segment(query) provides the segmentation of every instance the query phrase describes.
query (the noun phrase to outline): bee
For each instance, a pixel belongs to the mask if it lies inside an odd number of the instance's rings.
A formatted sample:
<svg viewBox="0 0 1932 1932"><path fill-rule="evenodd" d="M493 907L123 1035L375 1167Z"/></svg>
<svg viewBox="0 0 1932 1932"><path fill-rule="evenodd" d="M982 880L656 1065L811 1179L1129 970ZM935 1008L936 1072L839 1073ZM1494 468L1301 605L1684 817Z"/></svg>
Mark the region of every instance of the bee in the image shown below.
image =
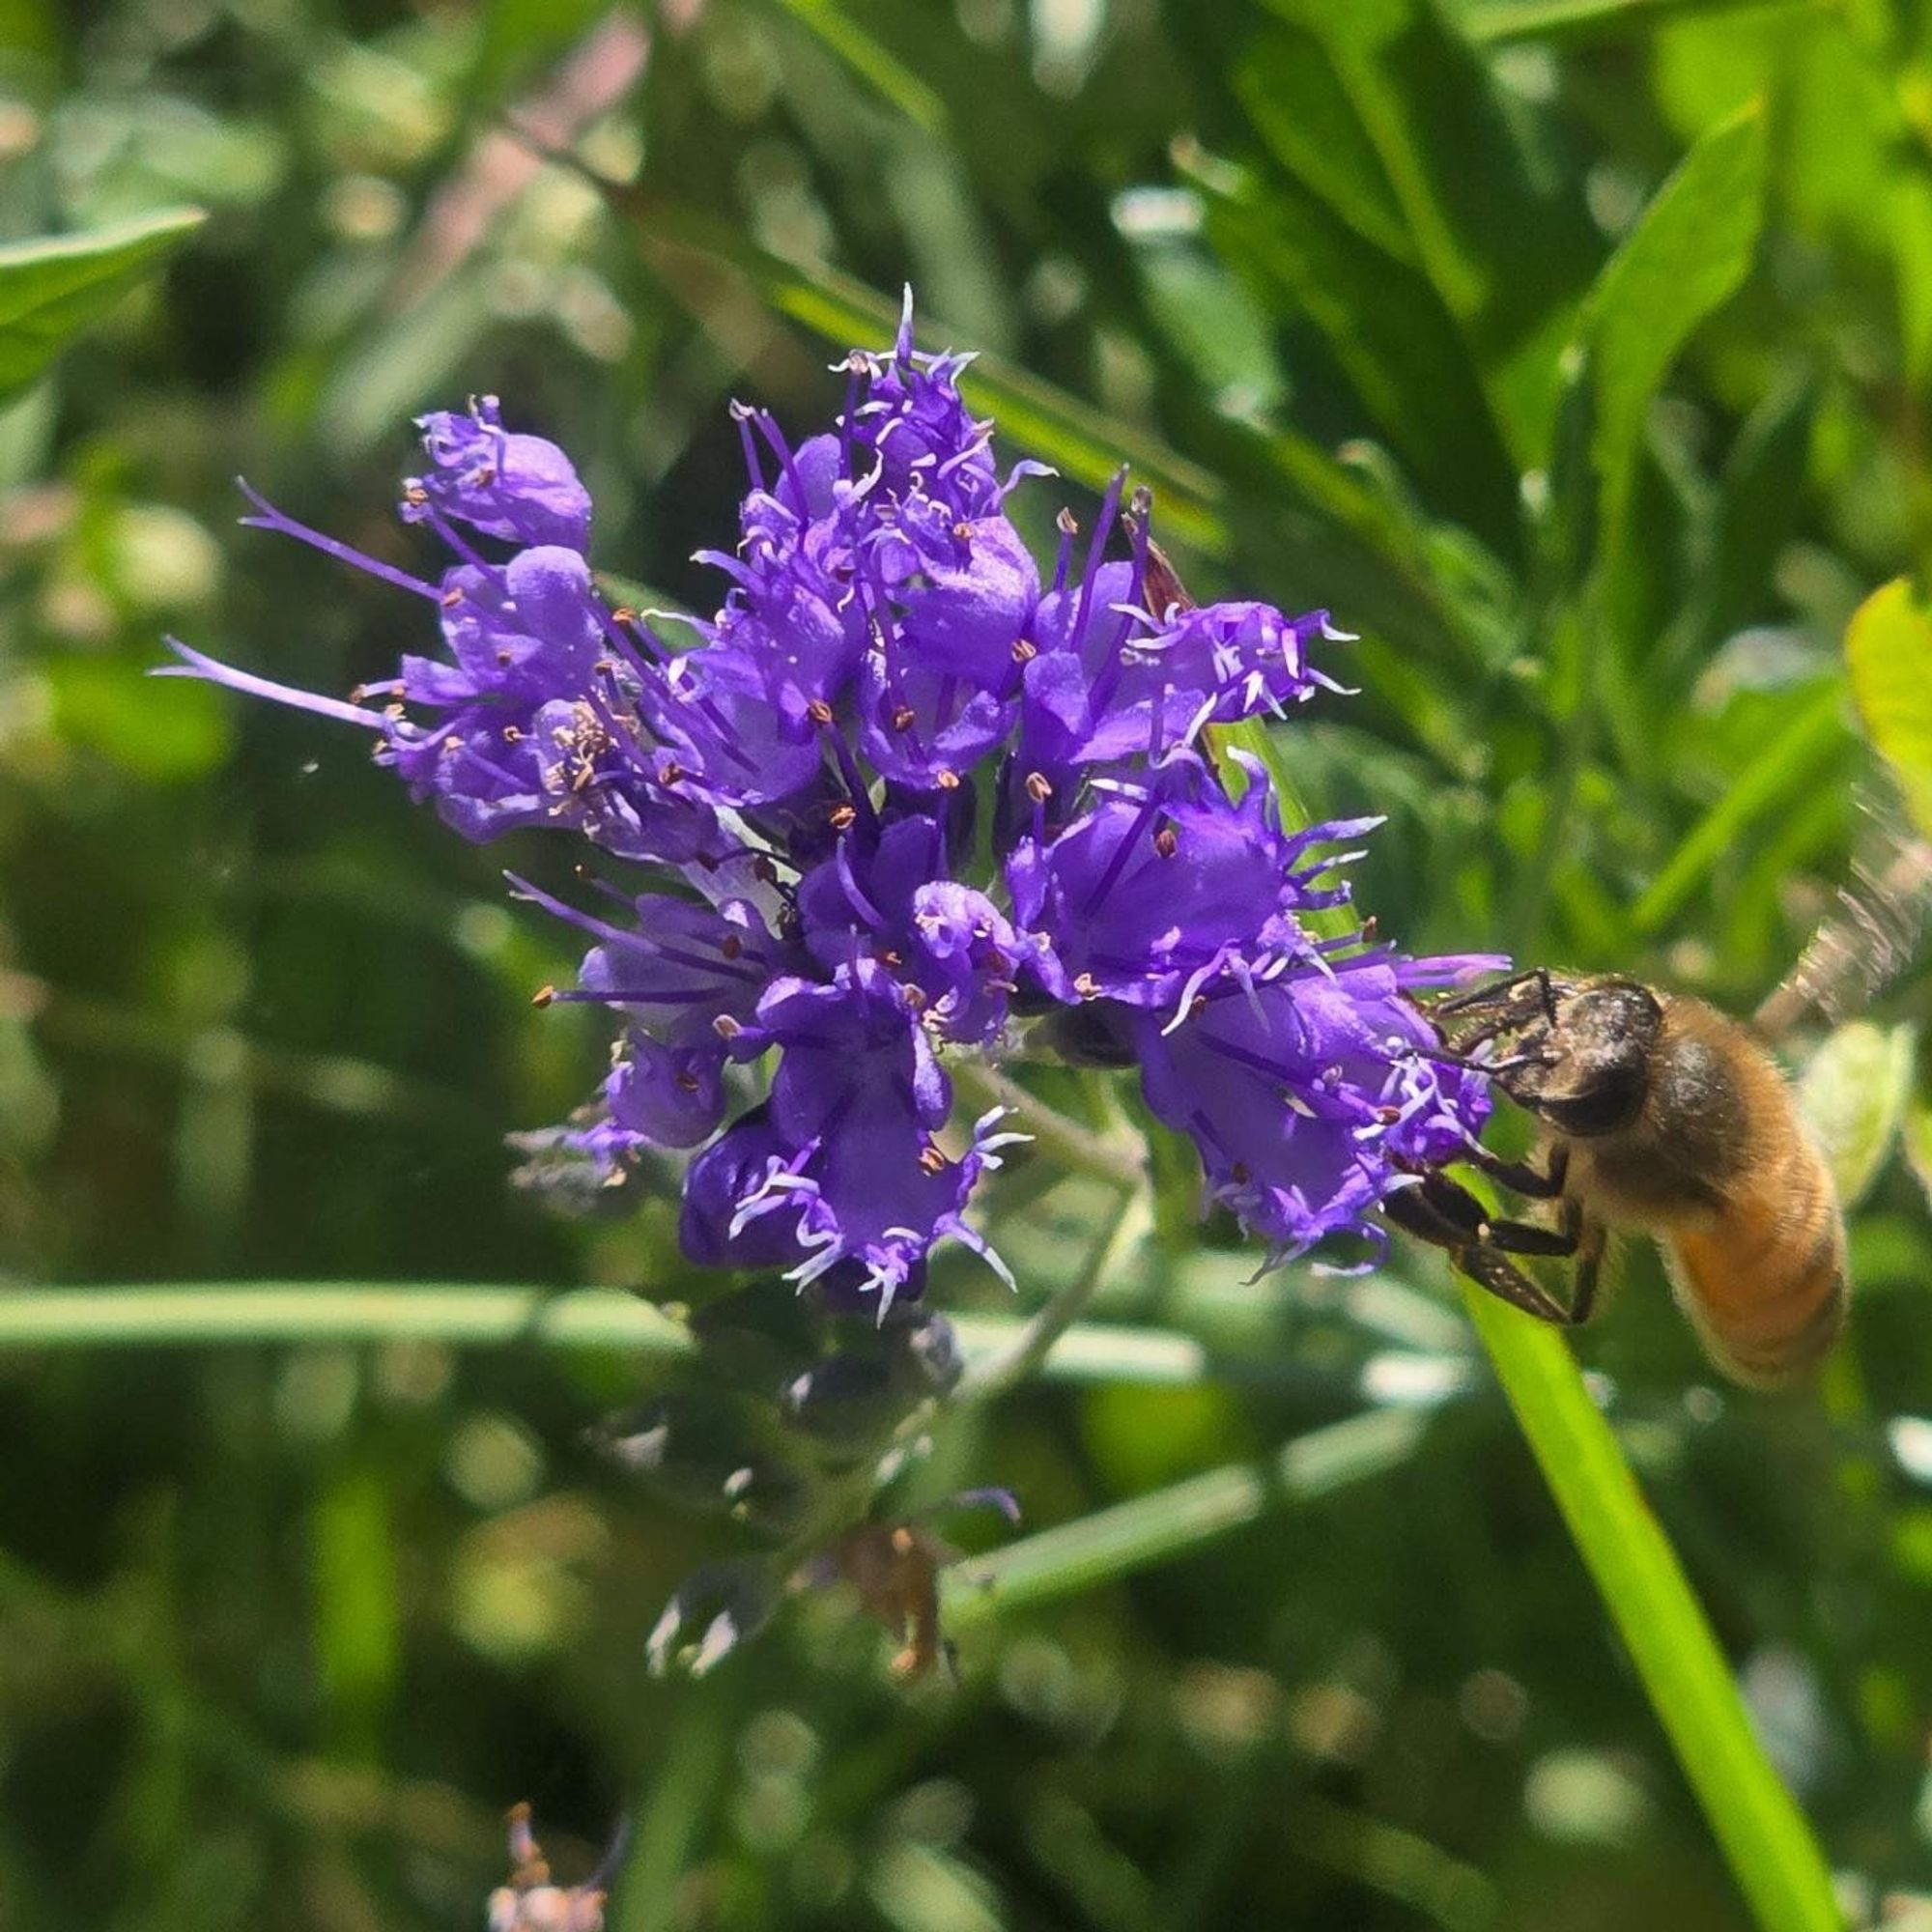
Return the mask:
<svg viewBox="0 0 1932 1932"><path fill-rule="evenodd" d="M1846 1321L1847 1274L1844 1226L1831 1172L1776 1064L1745 1028L1701 1001L1615 976L1569 979L1540 970L1431 1004L1426 1011L1443 1040L1442 1060L1474 1066L1541 1124L1541 1146L1527 1162L1480 1154L1474 1163L1511 1191L1554 1204L1556 1226L1492 1218L1470 1191L1437 1172L1387 1198L1383 1210L1399 1227L1447 1251L1459 1272L1514 1306L1553 1324L1579 1325L1592 1314L1607 1236L1620 1232L1647 1235L1660 1244L1677 1299L1715 1363L1734 1380L1758 1388L1781 1387L1816 1365L1831 1349ZM1512 1262L1511 1255L1563 1257L1574 1262L1574 1287L1566 1305ZM1495 1042L1495 1058L1471 1058L1475 1048Z"/></svg>

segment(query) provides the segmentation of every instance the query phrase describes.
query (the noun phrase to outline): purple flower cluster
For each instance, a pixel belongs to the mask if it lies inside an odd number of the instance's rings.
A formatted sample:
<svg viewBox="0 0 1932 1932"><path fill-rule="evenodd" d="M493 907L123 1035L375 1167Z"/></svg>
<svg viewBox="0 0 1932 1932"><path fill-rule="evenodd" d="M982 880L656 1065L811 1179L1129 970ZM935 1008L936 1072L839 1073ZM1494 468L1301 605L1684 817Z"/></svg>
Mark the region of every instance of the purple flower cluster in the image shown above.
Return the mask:
<svg viewBox="0 0 1932 1932"><path fill-rule="evenodd" d="M472 840L537 824L574 832L643 880L595 914L515 883L590 938L573 998L606 1005L620 1024L610 1074L585 1116L542 1139L545 1151L618 1178L643 1149L688 1150L680 1238L696 1264L772 1268L884 1309L921 1291L927 1252L948 1236L993 1257L964 1214L977 1183L1014 1139L995 1113L955 1124L949 1057L1007 1051L1028 1030L1139 1064L1149 1106L1199 1147L1210 1190L1282 1259L1338 1232L1377 1235L1367 1212L1411 1175L1461 1151L1487 1111L1481 1078L1425 1056L1435 1037L1405 995L1494 962L1404 959L1363 930L1317 938L1306 915L1347 904L1334 871L1373 820L1285 830L1265 769L1236 754L1209 755L1205 728L1290 707L1333 685L1309 660L1329 624L1249 602L1192 607L1114 483L1086 543L1066 517L1045 578L1005 506L1031 464L1004 475L957 386L967 357L915 352L909 313L892 351L849 355L845 407L831 430L794 445L763 411L735 411L750 477L735 548L700 555L729 580L722 609L708 621L611 608L586 562L592 507L571 463L552 442L504 430L494 400L423 419L427 470L405 484L403 517L433 529L453 559L433 583L356 555L259 501L252 519L384 577L432 606L443 646L343 702L271 685L176 645L184 671L363 725L413 793Z"/></svg>

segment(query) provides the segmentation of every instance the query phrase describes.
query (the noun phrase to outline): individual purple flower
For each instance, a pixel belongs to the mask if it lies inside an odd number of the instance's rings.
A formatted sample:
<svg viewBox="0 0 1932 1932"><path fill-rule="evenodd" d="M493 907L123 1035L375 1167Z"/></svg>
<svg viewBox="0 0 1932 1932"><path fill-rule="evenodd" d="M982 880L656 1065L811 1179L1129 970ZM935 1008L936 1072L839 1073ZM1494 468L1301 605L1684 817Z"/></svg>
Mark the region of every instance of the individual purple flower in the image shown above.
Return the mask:
<svg viewBox="0 0 1932 1932"><path fill-rule="evenodd" d="M1376 820L1315 825L1292 836L1281 831L1270 787L1259 768L1250 768L1248 789L1237 804L1208 766L1189 754L1177 753L1139 788L1108 788L1089 810L1049 838L1037 833L1018 843L1006 868L1017 922L1051 937L1061 997L1109 998L1169 1013L1220 974L1241 977L1272 959L1309 957L1312 950L1296 915L1334 907L1347 899L1345 890L1317 883L1349 855L1308 855L1372 828Z"/></svg>
<svg viewBox="0 0 1932 1932"><path fill-rule="evenodd" d="M544 1001L586 1001L613 1008L630 1023L613 1053L612 1069L603 1088L603 1111L596 1150L606 1153L644 1145L686 1149L701 1144L721 1124L724 1104L723 1070L746 1026L753 1024L766 986L789 957L750 900L732 897L714 904L650 895L632 902L636 925L620 925L569 905L513 876L517 892L598 939L582 961L576 989L545 989Z"/></svg>
<svg viewBox="0 0 1932 1932"><path fill-rule="evenodd" d="M844 364L855 384L841 423L848 474L876 483L895 497L916 491L945 506L955 519L970 520L996 508L1004 496L991 449L993 423L973 417L959 393L958 379L973 358L965 355L921 355L914 349L911 296L908 289L895 344L888 355L854 350Z"/></svg>
<svg viewBox="0 0 1932 1932"><path fill-rule="evenodd" d="M1156 761L1195 743L1205 724L1232 723L1307 701L1320 690L1345 691L1311 662L1307 648L1314 639L1348 640L1321 611L1291 619L1272 607L1251 601L1197 606L1181 598L1157 611L1145 608L1155 582L1171 580L1171 569L1151 553L1146 499L1138 498L1131 524L1132 560L1104 560L1104 547L1119 509L1122 477L1116 478L1106 497L1081 577L1067 582L1072 540L1065 538L1056 581L1037 606L1025 675L1020 734L1020 767L1063 786L1069 766L1111 764L1139 756Z"/></svg>
<svg viewBox="0 0 1932 1932"><path fill-rule="evenodd" d="M830 972L867 957L888 967L898 980L923 1026L939 1039L983 1046L995 1045L1002 1035L1018 976L1033 969L1047 952L1041 940L1023 938L987 895L948 876L947 839L937 818L915 812L883 825L856 825L841 836L833 854L803 875L795 901L804 941L816 961Z"/></svg>
<svg viewBox="0 0 1932 1932"><path fill-rule="evenodd" d="M1385 1236L1368 1211L1410 1175L1466 1152L1489 1111L1487 1089L1477 1072L1442 1066L1419 1051L1436 1044L1427 1022L1403 994L1420 983L1441 983L1444 962L1417 966L1381 957L1284 967L1204 999L1177 1028L1143 1010L1131 1019L1148 1102L1158 1118L1196 1142L1212 1195L1267 1243L1269 1265L1300 1254L1327 1236L1350 1233L1380 1245Z"/></svg>
<svg viewBox="0 0 1932 1932"><path fill-rule="evenodd" d="M591 519L591 501L571 462L556 444L539 437L504 432L496 397L475 399L467 412L439 412L417 419L432 468L405 480L402 514L405 522L459 522L484 534L528 546L562 546L581 553L586 548Z"/></svg>
<svg viewBox="0 0 1932 1932"><path fill-rule="evenodd" d="M997 1131L998 1113L975 1122L967 1149L952 1154L934 1137L951 1116L951 1089L903 989L875 960L840 969L831 984L791 979L776 981L759 1004L756 1024L736 1037L733 1051L744 1055L776 1047L781 1054L761 1132L771 1136L763 1173L738 1196L727 1241L768 1217L788 1229L803 1259L788 1271L802 1286L846 1263L857 1263L882 1315L906 1289L936 1240L951 1236L1005 1270L962 1214L977 1179L1001 1164L1000 1150L1024 1137Z"/></svg>

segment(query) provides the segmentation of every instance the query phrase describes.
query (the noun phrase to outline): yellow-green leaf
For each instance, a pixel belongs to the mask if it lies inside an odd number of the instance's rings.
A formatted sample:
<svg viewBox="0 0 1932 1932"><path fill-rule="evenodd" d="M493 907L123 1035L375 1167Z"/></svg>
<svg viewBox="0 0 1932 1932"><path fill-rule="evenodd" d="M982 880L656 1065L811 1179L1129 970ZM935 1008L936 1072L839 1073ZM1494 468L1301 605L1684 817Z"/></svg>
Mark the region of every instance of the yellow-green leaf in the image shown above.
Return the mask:
<svg viewBox="0 0 1932 1932"><path fill-rule="evenodd" d="M1932 1097L1921 1095L1915 1098L1908 1107L1903 1124L1903 1145L1909 1164L1928 1196L1932 1201Z"/></svg>
<svg viewBox="0 0 1932 1932"><path fill-rule="evenodd" d="M1798 1083L1800 1107L1828 1158L1844 1207L1849 1209L1865 1194L1880 1171L1899 1132L1913 1071L1916 1035L1908 1025L1888 1030L1863 1020L1837 1028L1822 1044Z"/></svg>
<svg viewBox="0 0 1932 1932"><path fill-rule="evenodd" d="M1856 611L1847 630L1845 649L1855 701L1866 733L1896 778L1915 824L1920 833L1932 838L1932 614L1907 579L1897 579L1871 594Z"/></svg>

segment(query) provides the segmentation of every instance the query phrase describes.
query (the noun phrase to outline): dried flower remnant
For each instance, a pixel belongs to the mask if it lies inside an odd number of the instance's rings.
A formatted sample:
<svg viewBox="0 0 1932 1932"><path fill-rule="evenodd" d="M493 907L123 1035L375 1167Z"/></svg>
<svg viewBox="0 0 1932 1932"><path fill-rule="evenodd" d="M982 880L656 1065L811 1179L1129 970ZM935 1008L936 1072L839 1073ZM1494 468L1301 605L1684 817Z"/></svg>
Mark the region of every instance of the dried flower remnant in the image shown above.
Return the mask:
<svg viewBox="0 0 1932 1932"><path fill-rule="evenodd" d="M607 1894L603 1884L621 1850L614 1846L598 1872L579 1887L563 1888L552 1883L550 1868L532 1833L530 1805L519 1803L509 1813L509 1846L513 1868L509 1882L493 1892L487 1906L487 1932L604 1932Z"/></svg>
<svg viewBox="0 0 1932 1932"><path fill-rule="evenodd" d="M575 905L517 881L515 890L581 928L588 944L576 985L544 997L603 1005L617 1022L611 1073L578 1119L523 1140L535 1179L581 1191L620 1180L647 1149L688 1153L681 1238L695 1264L780 1269L838 1306L887 1310L923 1293L931 1249L951 1238L999 1263L971 1212L980 1183L1018 1138L998 1113L958 1119L950 1058L1007 1051L1039 1013L1064 1015L1036 1038L1087 1041L1087 1057L1140 1064L1152 1111L1200 1148L1210 1189L1282 1260L1338 1232L1379 1237L1370 1210L1475 1134L1488 1106L1480 1076L1422 1058L1432 1037L1406 997L1497 962L1405 958L1363 927L1319 939L1309 916L1348 904L1338 871L1375 820L1286 830L1264 768L1208 755L1207 727L1293 707L1340 685L1313 661L1340 634L1321 611L1293 618L1258 602L1193 604L1151 538L1145 494L1123 515L1117 477L1086 540L1065 516L1051 565L1037 564L1005 506L1038 465L1002 469L958 388L968 357L915 350L909 302L895 345L844 358L845 405L830 430L793 443L764 411L734 409L750 479L733 548L700 554L727 582L713 617L668 619L607 605L587 565L592 505L573 465L553 441L505 429L494 399L422 419L427 467L404 485L403 517L439 537L451 558L433 582L359 555L259 500L249 522L292 535L420 597L443 645L345 700L293 691L175 645L184 671L365 727L384 762L467 838L545 826L642 868L646 886Z"/></svg>
<svg viewBox="0 0 1932 1932"><path fill-rule="evenodd" d="M943 1661L950 1673L957 1670L953 1645L944 1636L940 1620L939 1577L942 1570L960 1560L960 1553L920 1520L868 1521L856 1526L801 1571L794 1583L810 1589L843 1581L857 1592L861 1605L901 1647L891 1663L893 1674L904 1682L918 1681ZM989 1489L960 1493L938 1506L934 1513L982 1505L995 1507L1012 1523L1019 1521L1018 1504L1008 1491Z"/></svg>

